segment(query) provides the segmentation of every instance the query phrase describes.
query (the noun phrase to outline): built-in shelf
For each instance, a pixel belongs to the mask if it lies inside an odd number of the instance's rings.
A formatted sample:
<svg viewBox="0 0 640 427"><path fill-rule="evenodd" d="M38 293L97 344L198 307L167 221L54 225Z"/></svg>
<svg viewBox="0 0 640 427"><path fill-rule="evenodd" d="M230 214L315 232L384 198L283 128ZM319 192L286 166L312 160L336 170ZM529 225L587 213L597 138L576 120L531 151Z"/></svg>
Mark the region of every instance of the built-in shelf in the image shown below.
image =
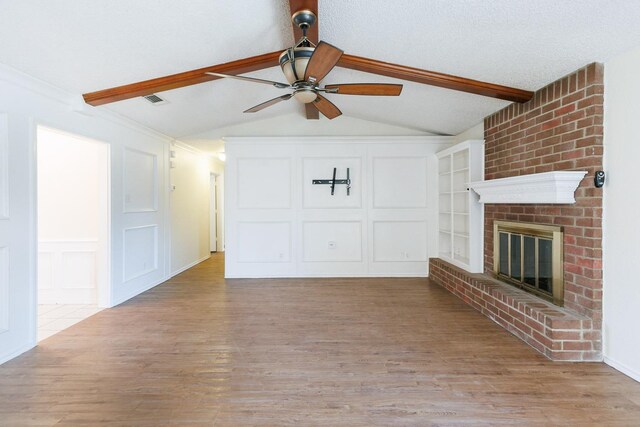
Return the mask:
<svg viewBox="0 0 640 427"><path fill-rule="evenodd" d="M510 177L484 181L470 182L469 186L480 196L479 203L504 204L510 203L517 204L570 204L575 203L574 193L581 181L587 173L586 171L554 171L548 172Z"/></svg>
<svg viewBox="0 0 640 427"><path fill-rule="evenodd" d="M440 258L444 259L470 272L481 272L483 268L482 256L483 244L483 209L479 203L477 194L469 190L469 181L475 181L483 179L484 171L484 153L483 140L473 140L463 142L438 153L439 177L439 237L438 241Z"/></svg>

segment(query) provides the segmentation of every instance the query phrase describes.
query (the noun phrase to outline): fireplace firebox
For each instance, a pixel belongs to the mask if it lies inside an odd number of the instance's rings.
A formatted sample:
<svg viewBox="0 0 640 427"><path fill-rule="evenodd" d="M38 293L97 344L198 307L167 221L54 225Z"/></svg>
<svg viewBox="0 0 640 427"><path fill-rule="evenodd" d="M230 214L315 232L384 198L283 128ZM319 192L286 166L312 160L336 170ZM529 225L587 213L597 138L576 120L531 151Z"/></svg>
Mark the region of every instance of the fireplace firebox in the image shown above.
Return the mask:
<svg viewBox="0 0 640 427"><path fill-rule="evenodd" d="M532 293L559 306L563 306L564 288L563 265L563 229L559 226L535 224L518 222L494 221L494 274L498 279Z"/></svg>

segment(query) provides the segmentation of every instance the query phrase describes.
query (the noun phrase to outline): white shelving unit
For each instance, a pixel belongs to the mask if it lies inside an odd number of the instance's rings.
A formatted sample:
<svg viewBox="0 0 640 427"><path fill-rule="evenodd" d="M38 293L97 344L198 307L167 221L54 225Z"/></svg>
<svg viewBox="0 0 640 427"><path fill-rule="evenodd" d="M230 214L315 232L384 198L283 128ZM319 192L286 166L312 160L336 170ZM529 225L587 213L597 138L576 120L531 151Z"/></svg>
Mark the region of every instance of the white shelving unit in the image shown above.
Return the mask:
<svg viewBox="0 0 640 427"><path fill-rule="evenodd" d="M468 187L470 182L484 180L484 140L468 140L437 153L439 178L438 216L439 230L439 257L472 273L481 273L483 269L483 251L484 241L483 234L484 210L476 193Z"/></svg>

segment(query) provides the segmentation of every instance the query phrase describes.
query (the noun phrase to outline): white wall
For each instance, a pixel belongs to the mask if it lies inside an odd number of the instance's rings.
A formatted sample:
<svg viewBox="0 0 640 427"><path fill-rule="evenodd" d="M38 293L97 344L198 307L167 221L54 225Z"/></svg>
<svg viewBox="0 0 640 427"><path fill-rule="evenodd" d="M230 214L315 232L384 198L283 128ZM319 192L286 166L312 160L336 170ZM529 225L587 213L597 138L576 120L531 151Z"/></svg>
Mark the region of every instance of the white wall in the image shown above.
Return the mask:
<svg viewBox="0 0 640 427"><path fill-rule="evenodd" d="M482 122L462 132L454 137L455 144L465 141L470 140L484 140L484 122Z"/></svg>
<svg viewBox="0 0 640 427"><path fill-rule="evenodd" d="M175 143L171 149L173 153L172 166L170 170L171 190L171 232L172 236L171 247L171 268L173 276L210 257L209 237L210 223L210 161L209 157L192 149Z"/></svg>
<svg viewBox="0 0 640 427"><path fill-rule="evenodd" d="M107 144L45 128L39 127L37 133L38 243L38 303L43 304L96 304L98 300L98 287L108 286L108 221L109 197L108 160L109 152ZM108 305L110 301L101 301L101 305Z"/></svg>
<svg viewBox="0 0 640 427"><path fill-rule="evenodd" d="M36 263L37 251L36 228L36 131L39 124L110 144L111 186L111 286L109 298L111 304L117 304L161 282L168 277L169 248L168 244L168 184L167 171L169 139L109 113L104 109L85 106L77 97L31 78L12 69L0 65L0 363L36 345Z"/></svg>
<svg viewBox="0 0 640 427"><path fill-rule="evenodd" d="M436 200L437 167L434 153L451 144L452 137L386 137L338 138L321 137L317 138L226 138L226 277L377 276L427 276L428 257L436 254ZM312 179L330 179L334 167L338 168L337 179L346 179L346 167L350 168L352 183L351 195L347 197L345 185L336 186L335 195L331 197L329 185L312 185Z"/></svg>
<svg viewBox="0 0 640 427"><path fill-rule="evenodd" d="M604 353L606 362L625 373L640 381L640 289L637 270L640 266L640 229L637 225L637 216L640 211L640 198L637 187L638 165L640 157L640 128L638 122L640 115L640 79L637 72L640 67L640 49L635 49L605 64L605 172L607 173L604 196L603 264L604 276L603 302L604 306Z"/></svg>
<svg viewBox="0 0 640 427"><path fill-rule="evenodd" d="M225 231L224 222L225 216L224 193L225 171L225 162L220 161L217 157L210 157L210 172L216 174L217 196L218 215L217 220L217 233L218 237L217 252L224 252L225 248Z"/></svg>

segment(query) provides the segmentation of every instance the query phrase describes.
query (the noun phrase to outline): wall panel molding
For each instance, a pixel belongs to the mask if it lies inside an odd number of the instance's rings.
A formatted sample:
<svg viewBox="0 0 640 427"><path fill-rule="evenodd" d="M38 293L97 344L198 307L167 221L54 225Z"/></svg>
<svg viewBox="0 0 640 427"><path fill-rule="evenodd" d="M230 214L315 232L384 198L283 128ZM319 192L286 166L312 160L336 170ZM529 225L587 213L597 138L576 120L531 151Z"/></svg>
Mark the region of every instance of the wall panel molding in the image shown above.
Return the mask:
<svg viewBox="0 0 640 427"><path fill-rule="evenodd" d="M437 206L436 193L429 188L437 185L436 153L452 142L451 138L364 137L302 138L226 138L227 167L225 173L225 209L227 242L225 271L226 277L425 277L428 273L428 257L437 255L437 243L429 241L429 236L437 236L437 217L433 208ZM273 159L287 159L290 163L290 205L271 200L272 186L284 186L288 177ZM345 179L348 166L352 183L351 194L347 197L345 185L337 185L332 197L329 185L312 185L313 179L331 179L334 166L337 170L336 179ZM250 183L260 180L249 198L244 194Z"/></svg>
<svg viewBox="0 0 640 427"><path fill-rule="evenodd" d="M320 221L302 221L302 261L306 263L315 262L350 263L363 261L364 250L363 245L363 221L340 221L336 220Z"/></svg>
<svg viewBox="0 0 640 427"><path fill-rule="evenodd" d="M237 223L238 230L237 233L238 263L289 263L291 260L291 232L292 224L288 221L241 221Z"/></svg>
<svg viewBox="0 0 640 427"><path fill-rule="evenodd" d="M67 241L43 241L38 244L38 296L40 304L96 304L98 292L98 256L99 248L98 241L92 240L71 240Z"/></svg>
<svg viewBox="0 0 640 427"><path fill-rule="evenodd" d="M159 254L158 241L158 224L150 224L141 226L125 228L123 231L123 240L124 244L123 253L123 282L128 282L147 274L158 269L158 258Z"/></svg>
<svg viewBox="0 0 640 427"><path fill-rule="evenodd" d="M158 157L156 154L127 147L124 148L123 183L123 213L132 213L157 212L158 208Z"/></svg>
<svg viewBox="0 0 640 427"><path fill-rule="evenodd" d="M291 197L292 167L290 158L284 157L250 158L246 157L237 160L237 191L238 209L291 209Z"/></svg>
<svg viewBox="0 0 640 427"><path fill-rule="evenodd" d="M373 255L373 262L428 262L428 221L424 220L372 220L373 235L372 239Z"/></svg>
<svg viewBox="0 0 640 427"><path fill-rule="evenodd" d="M371 159L372 177L372 190L373 205L374 209L412 209L428 207L427 190L428 181L427 158L423 156L419 157L376 156Z"/></svg>

